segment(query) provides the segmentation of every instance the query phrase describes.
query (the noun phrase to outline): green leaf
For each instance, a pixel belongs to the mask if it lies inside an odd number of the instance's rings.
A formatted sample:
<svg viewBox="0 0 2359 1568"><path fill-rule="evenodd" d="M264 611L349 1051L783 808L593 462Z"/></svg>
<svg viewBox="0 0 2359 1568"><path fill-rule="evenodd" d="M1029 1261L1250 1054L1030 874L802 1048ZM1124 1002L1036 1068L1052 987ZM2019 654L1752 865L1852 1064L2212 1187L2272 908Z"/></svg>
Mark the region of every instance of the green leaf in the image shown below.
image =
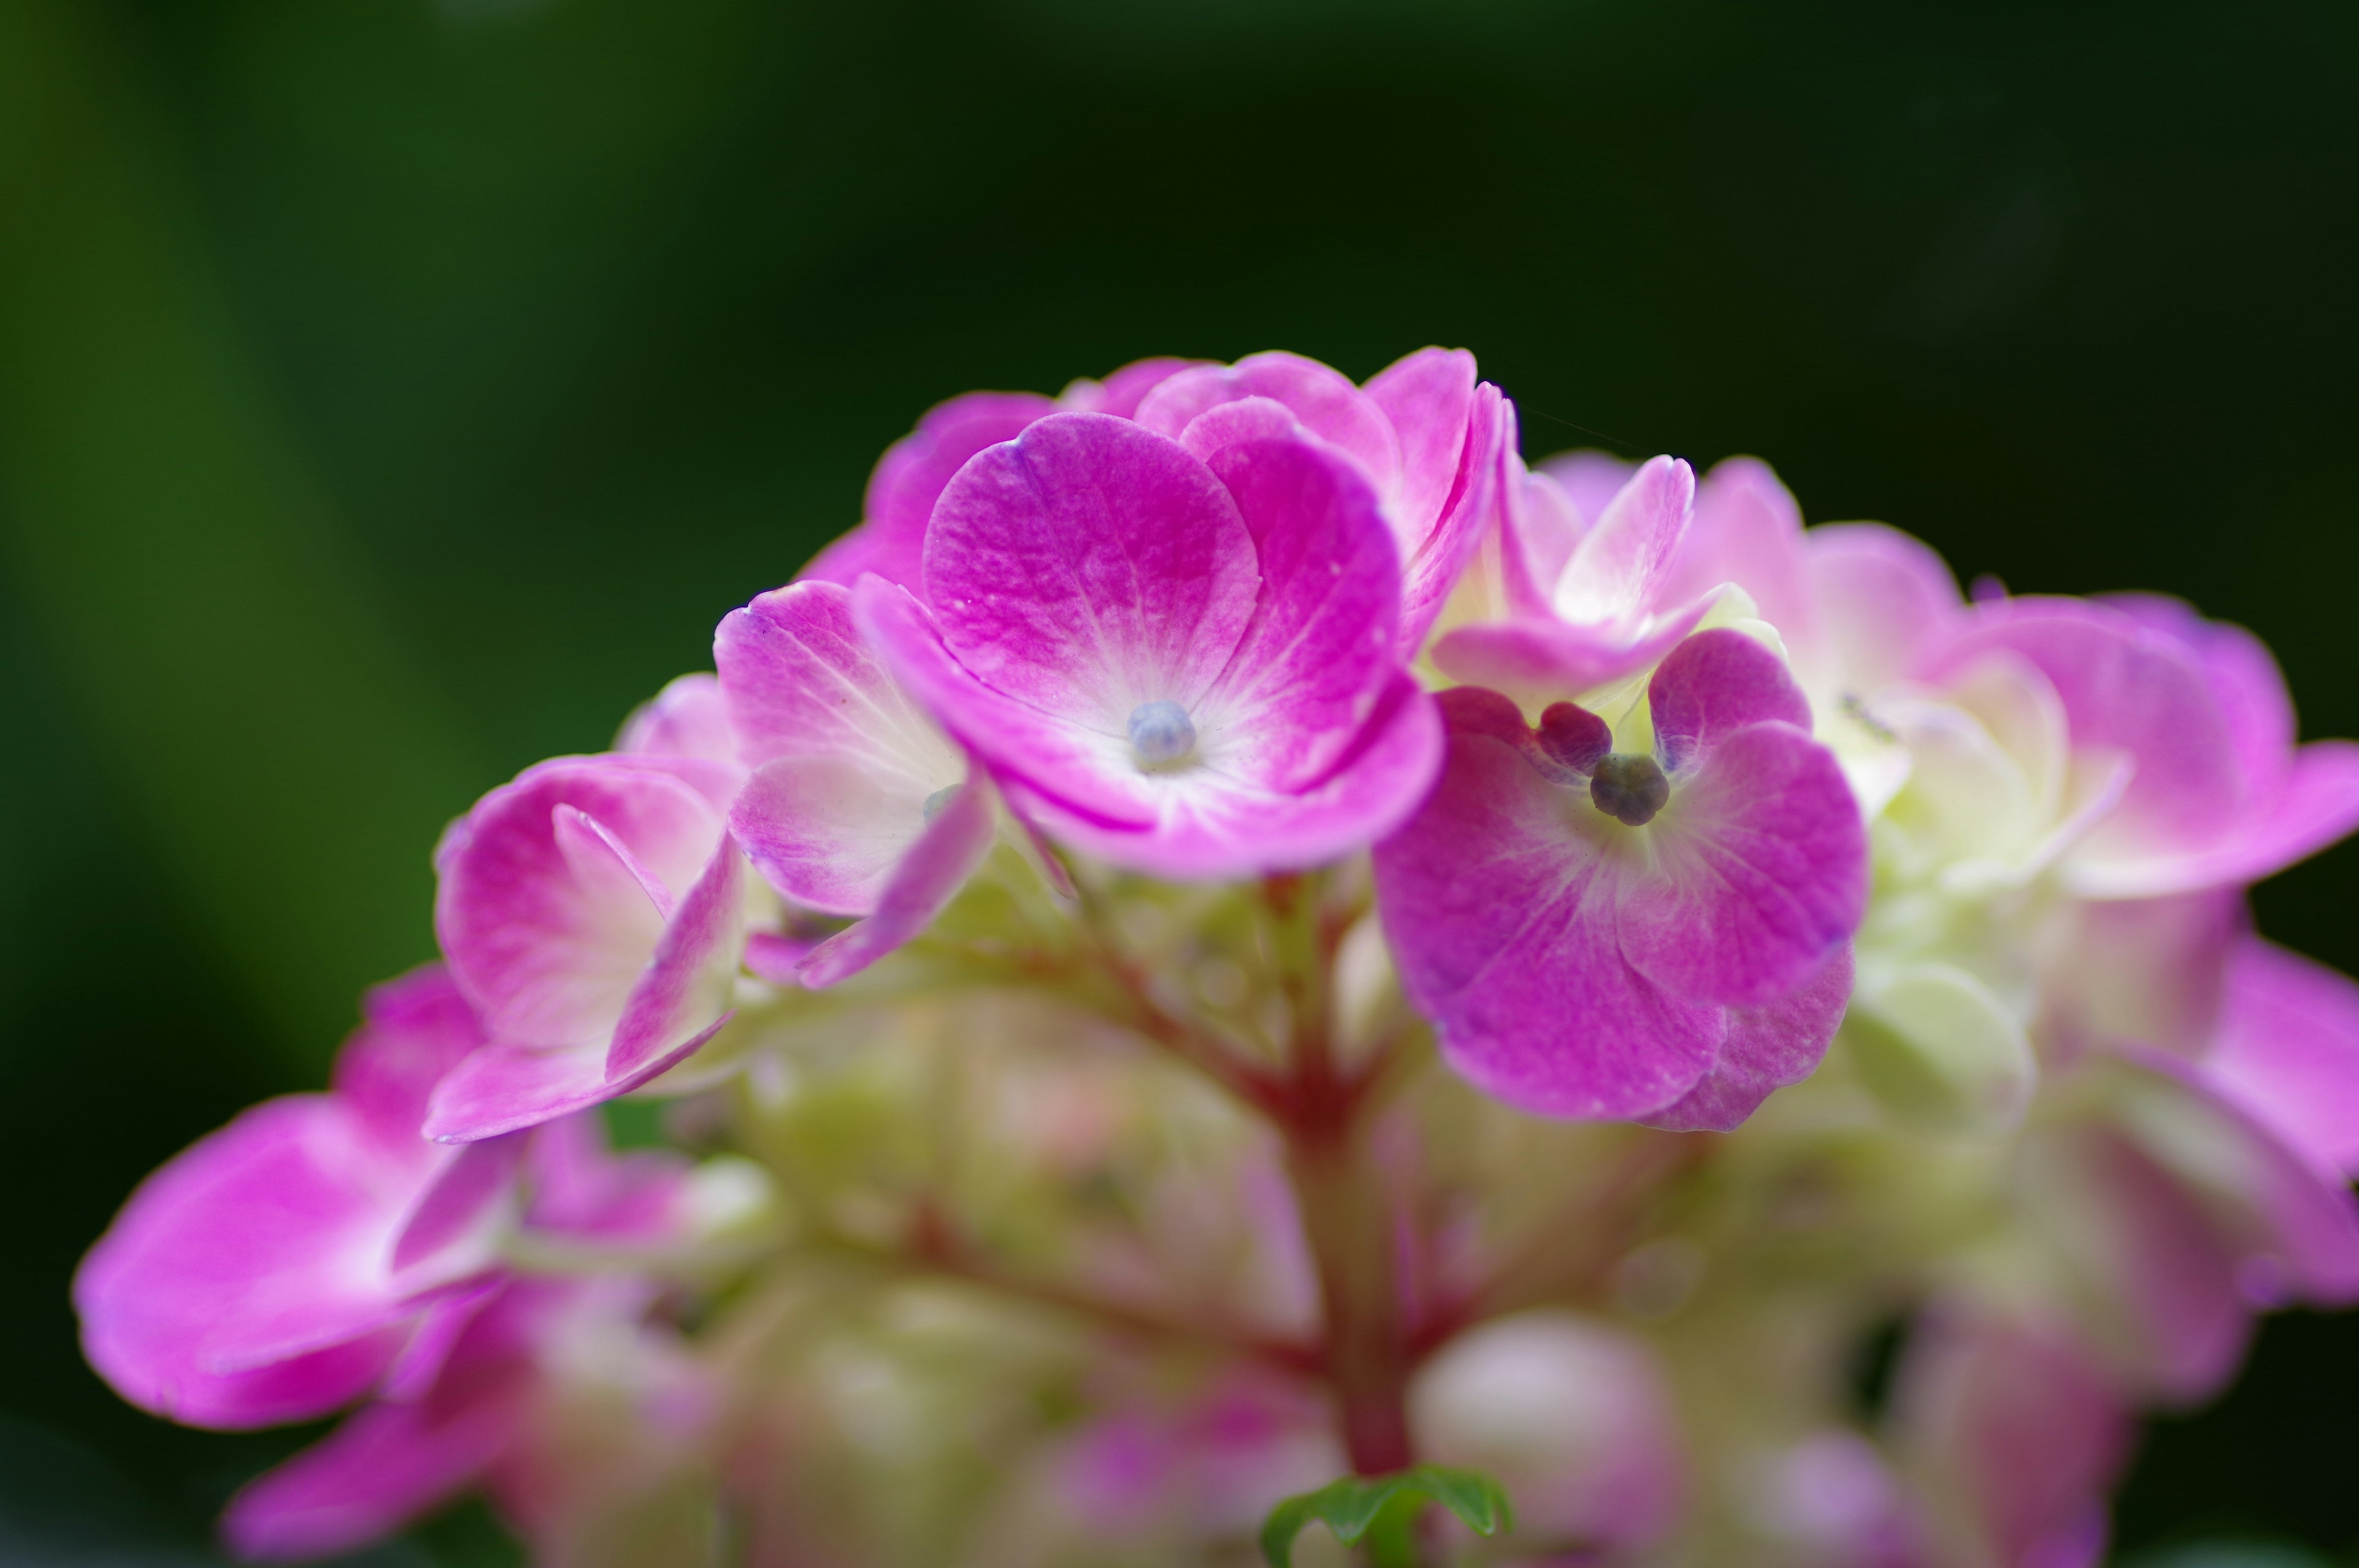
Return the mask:
<svg viewBox="0 0 2359 1568"><path fill-rule="evenodd" d="M1512 1509L1503 1488L1494 1479L1476 1472L1425 1464L1387 1476L1370 1477L1346 1476L1316 1490L1286 1498L1274 1508L1260 1534L1260 1545L1268 1568L1291 1568L1291 1549L1299 1531L1314 1519L1325 1522L1341 1543L1356 1544L1395 1498L1423 1498L1440 1503L1477 1534L1487 1537L1514 1528Z"/></svg>

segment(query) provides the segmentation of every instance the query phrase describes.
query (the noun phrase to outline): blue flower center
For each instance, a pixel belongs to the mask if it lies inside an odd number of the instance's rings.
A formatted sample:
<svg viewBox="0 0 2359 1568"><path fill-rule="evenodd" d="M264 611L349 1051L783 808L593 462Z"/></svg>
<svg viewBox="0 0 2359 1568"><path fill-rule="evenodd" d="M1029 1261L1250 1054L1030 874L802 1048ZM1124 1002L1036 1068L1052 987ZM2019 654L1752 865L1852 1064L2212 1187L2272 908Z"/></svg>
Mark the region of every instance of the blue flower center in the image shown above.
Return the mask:
<svg viewBox="0 0 2359 1568"><path fill-rule="evenodd" d="M1636 827L1648 824L1669 801L1670 790L1668 779L1651 755L1616 752L1606 755L1596 763L1591 778L1591 796L1597 808L1627 826Z"/></svg>
<svg viewBox="0 0 2359 1568"><path fill-rule="evenodd" d="M1137 762L1144 768L1166 767L1185 761L1194 753L1197 741L1196 730L1186 710L1179 704L1167 698L1139 704L1132 712L1127 722L1128 736Z"/></svg>

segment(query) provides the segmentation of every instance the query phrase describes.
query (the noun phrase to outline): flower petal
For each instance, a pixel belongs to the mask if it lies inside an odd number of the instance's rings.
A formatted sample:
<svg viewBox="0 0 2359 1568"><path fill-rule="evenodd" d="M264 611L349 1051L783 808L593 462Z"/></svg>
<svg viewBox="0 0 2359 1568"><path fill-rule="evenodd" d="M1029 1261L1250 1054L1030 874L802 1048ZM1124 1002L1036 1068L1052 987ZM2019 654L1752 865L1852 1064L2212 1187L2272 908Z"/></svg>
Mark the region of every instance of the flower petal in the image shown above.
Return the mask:
<svg viewBox="0 0 2359 1568"><path fill-rule="evenodd" d="M1812 527L1803 535L1806 576L1818 607L1822 647L1812 651L1832 686L1864 697L1912 673L1921 649L1940 640L1965 611L1953 574L1937 553L1908 535L1877 524L1850 524Z"/></svg>
<svg viewBox="0 0 2359 1568"><path fill-rule="evenodd" d="M1577 624L1623 625L1651 611L1666 572L1688 526L1695 491L1693 473L1683 460L1659 456L1640 466L1582 537L1551 592L1552 608L1560 619Z"/></svg>
<svg viewBox="0 0 2359 1568"><path fill-rule="evenodd" d="M1050 716L1119 738L1138 704L1169 699L1192 710L1224 666L1252 613L1258 583L1252 539L1228 494L1208 469L1174 442L1108 415L1066 414L1041 420L1016 440L977 456L944 491L927 540L926 585L947 649L979 680Z"/></svg>
<svg viewBox="0 0 2359 1568"><path fill-rule="evenodd" d="M1647 1125L1667 1130L1732 1130L1745 1121L1775 1090L1801 1081L1816 1070L1843 1018L1853 988L1853 963L1848 945L1829 959L1820 972L1786 996L1766 1004L1728 1010L1728 1034L1712 1066L1692 1088L1667 1108L1642 1118Z"/></svg>
<svg viewBox="0 0 2359 1568"><path fill-rule="evenodd" d="M1664 659L1648 685L1658 749L1667 770L1676 773L1698 764L1727 734L1760 722L1781 722L1808 733L1812 724L1809 702L1780 658L1752 637L1731 629L1716 628L1690 636Z"/></svg>
<svg viewBox="0 0 2359 1568"><path fill-rule="evenodd" d="M1058 409L1052 400L1029 393L975 392L952 398L929 409L911 433L886 450L872 475L864 502L862 526L826 548L800 576L849 587L864 572L874 572L920 595L922 552L932 511L951 477L977 452L1018 437L1029 425Z"/></svg>
<svg viewBox="0 0 2359 1568"><path fill-rule="evenodd" d="M319 1415L362 1393L393 1363L403 1336L385 1332L419 1311L417 1301L396 1287L388 1266L396 1233L417 1186L386 1188L347 1107L330 1095L301 1095L265 1102L193 1145L147 1178L82 1264L73 1287L88 1359L126 1400L189 1424L237 1427Z"/></svg>
<svg viewBox="0 0 2359 1568"><path fill-rule="evenodd" d="M442 1159L419 1134L434 1086L454 1065L486 1041L481 1022L442 964L429 964L369 989L364 1000L364 1026L347 1041L337 1057L332 1080L333 1092L372 1141L379 1156L394 1165L422 1171Z"/></svg>
<svg viewBox="0 0 2359 1568"><path fill-rule="evenodd" d="M1654 622L1636 627L1580 626L1537 617L1458 627L1445 633L1434 647L1434 664L1451 678L1506 692L1533 704L1580 695L1647 669L1687 639L1715 602L1708 597L1681 606Z"/></svg>
<svg viewBox="0 0 2359 1568"><path fill-rule="evenodd" d="M435 925L452 973L495 1037L533 1046L595 1046L602 1054L664 930L664 920L641 878L675 892L692 886L723 838L721 816L701 795L655 761L608 755L543 762L483 799L442 858ZM629 851L631 864L604 864L592 851L608 837ZM593 819L602 832L586 834L560 827L567 808Z"/></svg>
<svg viewBox="0 0 2359 1568"><path fill-rule="evenodd" d="M2256 937L2245 936L2229 961L2226 994L2218 1039L2201 1063L2205 1075L2220 1093L2267 1125L2323 1171L2343 1174L2359 1172L2359 983L2325 966Z"/></svg>
<svg viewBox="0 0 2359 1568"><path fill-rule="evenodd" d="M1413 657L1487 536L1497 529L1504 476L1502 447L1506 437L1505 404L1496 387L1485 384L1476 389L1459 467L1439 517L1421 537L1409 541L1405 550L1398 651L1404 660Z"/></svg>
<svg viewBox="0 0 2359 1568"><path fill-rule="evenodd" d="M1474 356L1465 351L1429 347L1408 354L1369 379L1363 390L1393 427L1400 453L1400 479L1390 503L1401 524L1404 555L1408 557L1440 520L1460 481L1469 452L1469 427L1475 411L1477 374Z"/></svg>
<svg viewBox="0 0 2359 1568"><path fill-rule="evenodd" d="M1160 383L1138 406L1135 417L1145 428L1176 438L1198 417L1218 405L1250 396L1270 398L1290 408L1302 427L1356 460L1379 492L1390 495L1401 481L1402 460L1397 437L1379 404L1339 373L1317 362L1281 351L1249 355L1232 365L1203 365L1180 372Z"/></svg>
<svg viewBox="0 0 2359 1568"><path fill-rule="evenodd" d="M1654 986L1625 961L1599 885L1605 860L1593 840L1566 827L1567 791L1547 782L1515 746L1486 731L1483 711L1500 700L1492 693L1442 693L1451 733L1442 777L1419 815L1375 849L1379 906L1409 999L1439 1026L1444 1055L1462 1075L1501 1099L1544 1115L1622 1118L1655 1111L1680 1098L1709 1069L1727 1033L1720 1009L1688 1003Z"/></svg>
<svg viewBox="0 0 2359 1568"><path fill-rule="evenodd" d="M1763 722L1729 733L1675 784L1670 804L1647 830L1654 836L1655 866L1624 871L1614 888L1620 947L1633 966L1672 994L1701 1002L1754 1006L1777 1000L1812 975L1855 930L1864 912L1868 891L1867 847L1856 804L1832 754L1794 727Z"/></svg>
<svg viewBox="0 0 2359 1568"><path fill-rule="evenodd" d="M704 871L669 920L648 965L636 982L611 1039L604 1067L610 1080L635 1084L647 1078L650 1063L673 1064L718 1028L728 1013L745 937L744 859L734 843L723 837Z"/></svg>
<svg viewBox="0 0 2359 1568"><path fill-rule="evenodd" d="M798 976L810 989L824 989L859 972L922 932L962 887L988 852L996 835L988 784L981 776L972 776L953 794L891 871L869 915L818 945L798 966Z"/></svg>
<svg viewBox="0 0 2359 1568"><path fill-rule="evenodd" d="M1069 411L1103 413L1126 418L1134 417L1140 401L1173 373L1208 362L1165 356L1143 359L1126 363L1100 380L1079 379L1068 385L1058 399L1059 408Z"/></svg>

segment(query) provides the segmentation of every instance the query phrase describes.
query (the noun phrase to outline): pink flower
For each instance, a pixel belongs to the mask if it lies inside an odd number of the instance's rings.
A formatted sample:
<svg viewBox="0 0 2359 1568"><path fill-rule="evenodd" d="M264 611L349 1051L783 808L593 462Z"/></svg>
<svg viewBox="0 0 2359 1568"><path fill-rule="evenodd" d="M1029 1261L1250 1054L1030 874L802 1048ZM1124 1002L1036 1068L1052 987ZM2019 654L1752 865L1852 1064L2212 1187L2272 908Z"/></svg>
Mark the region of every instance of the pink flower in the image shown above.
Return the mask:
<svg viewBox="0 0 2359 1568"><path fill-rule="evenodd" d="M1591 523L1584 523L1570 498L1546 476L1510 472L1506 510L1508 620L1496 623L1462 626L1443 635L1434 649L1435 663L1452 677L1516 694L1583 692L1653 665L1699 624L1718 595L1715 583L1679 602L1666 597L1671 565L1689 527L1697 490L1686 462L1660 456L1637 469Z"/></svg>
<svg viewBox="0 0 2359 1568"><path fill-rule="evenodd" d="M966 756L908 696L864 642L853 620L850 591L832 582L806 580L766 594L724 619L715 637L721 687L751 778L729 813L732 830L768 884L799 905L828 914L859 916L858 924L804 951L783 955L783 973L816 989L846 978L904 943L928 925L988 852L996 830L988 785L972 773Z"/></svg>
<svg viewBox="0 0 2359 1568"><path fill-rule="evenodd" d="M429 967L377 988L366 999L367 1023L342 1048L330 1093L288 1096L255 1107L174 1158L144 1183L81 1265L73 1289L88 1359L131 1402L190 1425L240 1429L317 1417L386 1382L414 1378L472 1309L494 1263L489 1233L504 1217L519 1142L502 1139L459 1151L424 1141L419 1132L432 1085L483 1041L474 1017L440 967Z"/></svg>
<svg viewBox="0 0 2359 1568"><path fill-rule="evenodd" d="M506 1280L464 1302L423 1375L387 1388L321 1441L250 1483L233 1498L223 1519L223 1534L237 1555L251 1562L306 1561L364 1548L489 1476L495 1493L527 1515L545 1468L533 1453L537 1427L567 1382L586 1376L656 1382L643 1419L651 1433L677 1436L702 1403L691 1370L663 1332L641 1326L658 1292L650 1282L627 1274L610 1273L572 1280ZM684 1228L684 1163L666 1154L611 1155L592 1118L571 1117L532 1132L528 1173L533 1193L526 1225L548 1234L613 1245L657 1243Z"/></svg>
<svg viewBox="0 0 2359 1568"><path fill-rule="evenodd" d="M1620 752L1605 720L1568 702L1549 708L1536 733L1504 697L1474 687L1442 694L1451 742L1443 777L1421 813L1376 851L1379 906L1410 999L1438 1025L1446 1059L1479 1087L1520 1108L1562 1117L1641 1119L1674 1128L1733 1128L1776 1087L1805 1076L1825 1051L1850 992L1848 942L1867 898L1866 845L1857 808L1832 754L1808 737L1809 708L1777 656L1738 631L1695 634L1665 659L1651 679L1652 750Z"/></svg>
<svg viewBox="0 0 2359 1568"><path fill-rule="evenodd" d="M1474 359L1465 351L1427 348L1405 357L1359 388L1325 364L1287 352L1264 352L1226 366L1165 358L1136 362L1101 382L1077 382L1055 401L1031 394L974 393L937 406L880 460L867 492L863 526L822 553L803 576L849 586L872 571L927 600L922 549L934 506L958 469L986 448L1014 438L1039 419L1058 412L1095 412L1130 419L1185 443L1202 459L1240 435L1300 432L1352 460L1373 485L1399 546L1403 587L1399 635L1405 655L1418 646L1492 519L1506 416L1497 388L1477 382Z"/></svg>
<svg viewBox="0 0 2359 1568"><path fill-rule="evenodd" d="M1935 1560L1989 1563L1995 1568L2093 1568L2104 1560L2108 1533L2106 1493L2125 1465L2136 1432L2127 1398L2081 1345L2053 1324L2002 1314L1971 1303L1946 1303L1920 1315L1897 1379L1894 1402L1904 1464L1930 1492L1922 1517L1945 1548Z"/></svg>
<svg viewBox="0 0 2359 1568"><path fill-rule="evenodd" d="M2065 853L2060 868L2069 889L2089 897L2141 897L2254 881L2314 852L2359 826L2359 743L2327 741L2296 748L2293 712L2276 665L2256 639L2237 627L2203 621L2179 600L2127 595L2110 601L2023 597L1976 605L1917 658L1915 675L1938 686L1991 657L2027 663L2051 685L2065 714L2072 749L2092 766L2126 766L2117 804Z"/></svg>
<svg viewBox="0 0 2359 1568"><path fill-rule="evenodd" d="M483 1017L491 1039L437 1087L425 1131L439 1141L469 1141L531 1125L625 1093L688 1056L726 1021L745 940L743 857L725 834L723 814L736 774L733 765L705 758L612 753L547 761L487 795L448 830L438 850L437 933L453 978Z"/></svg>
<svg viewBox="0 0 2359 1568"><path fill-rule="evenodd" d="M854 607L886 667L997 777L1019 812L1075 846L1132 869L1190 880L1313 865L1371 841L1407 816L1429 784L1440 746L1431 705L1399 665L1400 582L1395 537L1362 470L1324 444L1287 434L1226 439L1201 460L1184 444L1103 414L1053 416L966 464L936 505L924 556L928 608L882 579L863 579Z"/></svg>

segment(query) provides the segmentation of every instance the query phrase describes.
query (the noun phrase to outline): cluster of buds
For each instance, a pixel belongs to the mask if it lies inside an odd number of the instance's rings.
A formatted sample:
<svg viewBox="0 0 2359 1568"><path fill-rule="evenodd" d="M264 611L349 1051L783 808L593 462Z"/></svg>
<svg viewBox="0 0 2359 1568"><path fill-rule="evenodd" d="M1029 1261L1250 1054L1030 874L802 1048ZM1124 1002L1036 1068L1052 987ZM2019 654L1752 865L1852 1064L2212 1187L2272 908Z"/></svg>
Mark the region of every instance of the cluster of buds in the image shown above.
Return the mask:
<svg viewBox="0 0 2359 1568"><path fill-rule="evenodd" d="M2299 745L2281 677L2256 639L2168 599L1966 597L1931 550L1878 524L1814 526L1761 463L1520 458L1513 409L1464 353L1431 349L1360 384L1299 356L1139 362L1049 397L978 393L936 407L878 463L860 527L719 625L714 673L674 680L599 754L545 761L483 798L435 849L440 962L374 990L329 1091L260 1105L156 1173L89 1255L75 1285L90 1360L130 1400L187 1424L235 1429L352 1413L230 1503L223 1533L245 1558L294 1562L353 1549L480 1487L546 1564L1169 1565L1245 1562L1274 1506L1339 1478L1450 1465L1503 1486L1517 1522L1484 1541L1438 1512L1386 1536L1383 1560L1848 1568L2088 1568L2139 1411L2216 1391L2269 1306L2359 1300L2359 987L2254 935L2244 888L2359 825L2359 745ZM659 1126L667 1148L613 1149L608 1126Z"/></svg>

